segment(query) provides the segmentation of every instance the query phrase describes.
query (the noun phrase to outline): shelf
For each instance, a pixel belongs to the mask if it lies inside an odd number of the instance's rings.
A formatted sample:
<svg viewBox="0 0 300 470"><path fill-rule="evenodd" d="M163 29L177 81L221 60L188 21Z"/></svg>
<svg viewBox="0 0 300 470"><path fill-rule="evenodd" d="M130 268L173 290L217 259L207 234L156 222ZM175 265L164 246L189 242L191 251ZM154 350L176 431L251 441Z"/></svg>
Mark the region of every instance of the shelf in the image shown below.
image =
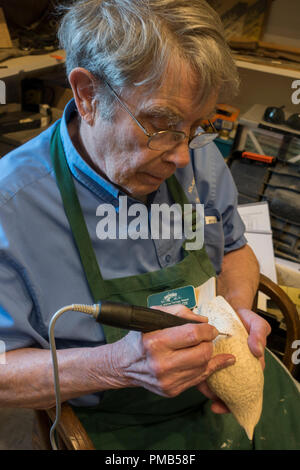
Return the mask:
<svg viewBox="0 0 300 470"><path fill-rule="evenodd" d="M21 71L28 72L34 72L45 69L54 67L63 63L65 58L65 50L57 50L57 51L41 55L31 55L9 59L0 63L0 66L7 66L7 68L1 69L0 67L0 79L3 79L18 75ZM240 55L235 55L235 59L237 67L250 70L288 77L296 79L300 79L300 64L295 64L297 68L293 68L294 64L291 65L281 64L279 60L270 60L257 58L238 56ZM64 57L62 61L55 59L53 55Z"/></svg>
<svg viewBox="0 0 300 470"><path fill-rule="evenodd" d="M65 55L65 50L56 50L58 51L53 51L46 54L38 55L30 55L14 58L8 59L0 63L0 66L7 66L7 68L0 68L0 79L4 80L8 78L16 76L21 72L36 72L40 70L44 70L50 68L55 67L64 63ZM63 57L63 60L59 60L53 56Z"/></svg>
<svg viewBox="0 0 300 470"><path fill-rule="evenodd" d="M300 79L300 64L295 64L295 67L299 67L299 69L293 69L294 63L289 66L284 64L279 60L273 60L273 63L265 60L254 59L250 58L244 59L235 57L235 60L237 67L255 71L267 73L280 76L289 77L293 79Z"/></svg>

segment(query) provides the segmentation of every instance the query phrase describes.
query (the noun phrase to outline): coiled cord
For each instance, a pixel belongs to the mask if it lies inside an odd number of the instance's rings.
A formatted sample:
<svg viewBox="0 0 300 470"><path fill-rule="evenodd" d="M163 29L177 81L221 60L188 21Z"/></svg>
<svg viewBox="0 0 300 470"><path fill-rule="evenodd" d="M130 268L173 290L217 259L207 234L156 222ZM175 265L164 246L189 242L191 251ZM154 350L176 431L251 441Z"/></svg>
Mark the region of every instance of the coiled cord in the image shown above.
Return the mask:
<svg viewBox="0 0 300 470"><path fill-rule="evenodd" d="M61 414L61 399L59 379L58 365L56 347L54 332L54 329L56 322L61 315L67 311L77 311L94 316L94 318L98 315L100 306L96 304L92 305L77 304L73 304L64 307L58 310L53 316L50 322L48 330L49 340L52 359L54 379L54 383L56 402L56 417L54 422L50 430L50 439L51 445L53 450L58 450L54 435L54 432L58 425L60 420Z"/></svg>

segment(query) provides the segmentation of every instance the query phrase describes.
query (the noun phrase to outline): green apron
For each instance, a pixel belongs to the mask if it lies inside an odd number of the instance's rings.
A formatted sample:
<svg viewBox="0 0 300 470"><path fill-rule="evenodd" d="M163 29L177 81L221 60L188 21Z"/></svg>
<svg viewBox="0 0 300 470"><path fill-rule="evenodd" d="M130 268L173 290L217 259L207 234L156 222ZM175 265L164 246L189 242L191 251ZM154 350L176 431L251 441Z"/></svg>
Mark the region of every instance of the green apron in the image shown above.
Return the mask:
<svg viewBox="0 0 300 470"><path fill-rule="evenodd" d="M165 398L141 388L132 388L106 391L99 405L91 407L74 407L75 412L84 426L97 449L112 450L166 450L265 449L300 449L300 405L299 394L294 384L285 371L267 351L266 356L266 369L265 404L260 424L256 427L254 441L249 441L244 431L231 414L219 415L210 411L211 402L194 387L173 398ZM187 285L199 286L216 274L203 246L201 250L188 252L184 249L184 258L176 265L140 275L107 280L103 280L91 243L79 202L71 173L67 164L60 136L59 124L54 131L51 143L51 154L57 182L91 293L95 303L100 300L108 300L147 306L147 295ZM166 181L169 190L175 202L182 204L189 203L175 176ZM105 326L104 331L108 344L121 339L128 331Z"/></svg>

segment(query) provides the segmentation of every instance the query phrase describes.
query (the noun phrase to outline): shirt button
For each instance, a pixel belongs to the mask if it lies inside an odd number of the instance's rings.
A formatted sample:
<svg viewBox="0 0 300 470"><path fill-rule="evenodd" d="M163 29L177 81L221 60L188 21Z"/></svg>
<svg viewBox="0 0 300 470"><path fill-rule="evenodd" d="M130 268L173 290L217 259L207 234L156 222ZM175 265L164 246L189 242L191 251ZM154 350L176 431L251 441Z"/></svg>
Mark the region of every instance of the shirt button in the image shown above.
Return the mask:
<svg viewBox="0 0 300 470"><path fill-rule="evenodd" d="M165 260L168 264L171 260L171 255L167 254L169 255L166 255Z"/></svg>

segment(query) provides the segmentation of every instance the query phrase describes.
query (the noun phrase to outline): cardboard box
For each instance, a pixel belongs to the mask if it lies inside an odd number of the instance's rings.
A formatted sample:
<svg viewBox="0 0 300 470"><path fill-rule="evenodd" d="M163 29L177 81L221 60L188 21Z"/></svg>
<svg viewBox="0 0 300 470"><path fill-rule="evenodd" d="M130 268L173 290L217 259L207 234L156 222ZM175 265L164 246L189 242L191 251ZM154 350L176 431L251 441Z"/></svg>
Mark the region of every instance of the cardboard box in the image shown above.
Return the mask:
<svg viewBox="0 0 300 470"><path fill-rule="evenodd" d="M219 13L225 29L226 38L233 47L243 47L252 49L256 48L258 42L262 37L264 27L268 12L270 11L271 0L242 0L208 0L208 3Z"/></svg>
<svg viewBox="0 0 300 470"><path fill-rule="evenodd" d="M4 13L2 8L0 8L0 48L12 48L13 46L10 36L10 35L5 18Z"/></svg>

